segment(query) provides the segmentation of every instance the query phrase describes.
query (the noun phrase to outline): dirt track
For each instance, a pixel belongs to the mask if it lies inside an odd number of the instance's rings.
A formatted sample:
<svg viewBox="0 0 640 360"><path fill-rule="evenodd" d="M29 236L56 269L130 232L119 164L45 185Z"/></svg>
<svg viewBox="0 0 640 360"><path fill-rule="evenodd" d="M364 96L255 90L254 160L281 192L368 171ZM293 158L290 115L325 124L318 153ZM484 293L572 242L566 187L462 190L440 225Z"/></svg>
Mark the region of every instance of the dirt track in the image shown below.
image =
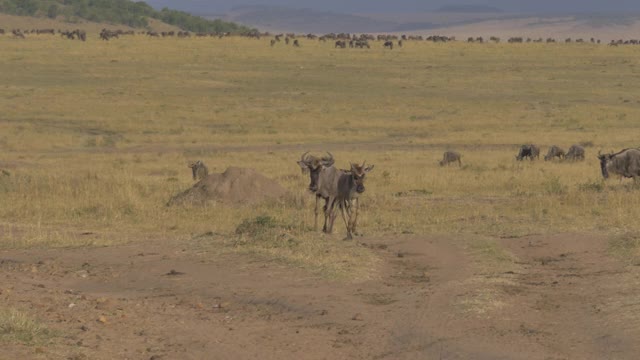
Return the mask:
<svg viewBox="0 0 640 360"><path fill-rule="evenodd" d="M195 245L157 242L118 247L88 249L9 251L0 252L0 298L5 305L28 311L62 334L46 346L8 345L0 358L145 359L564 359L635 359L640 349L640 266L625 263L608 255L608 240L599 236L570 234L549 237L535 236L513 239L496 239L497 245L514 255L508 266L495 265L458 238L415 236L358 240L378 253L383 260L378 277L362 283L332 282L280 264L233 255L216 255Z"/></svg>

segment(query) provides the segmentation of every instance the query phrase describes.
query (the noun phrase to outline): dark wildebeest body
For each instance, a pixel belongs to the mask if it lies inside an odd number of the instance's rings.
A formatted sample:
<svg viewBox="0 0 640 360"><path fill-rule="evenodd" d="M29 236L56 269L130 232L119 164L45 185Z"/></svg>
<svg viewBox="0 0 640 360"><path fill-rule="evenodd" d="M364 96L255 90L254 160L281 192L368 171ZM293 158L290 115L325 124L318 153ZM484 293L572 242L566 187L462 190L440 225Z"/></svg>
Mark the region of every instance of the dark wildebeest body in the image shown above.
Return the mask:
<svg viewBox="0 0 640 360"><path fill-rule="evenodd" d="M585 148L579 145L572 145L569 150L565 156L565 159L575 161L580 160L584 160L585 158Z"/></svg>
<svg viewBox="0 0 640 360"><path fill-rule="evenodd" d="M458 162L458 165L461 166L461 157L460 153L453 151L447 151L443 153L443 158L439 163L440 166L448 165L455 162Z"/></svg>
<svg viewBox="0 0 640 360"><path fill-rule="evenodd" d="M208 169L204 163L200 160L197 160L189 165L189 166L192 170L193 181L194 180L201 180L208 176Z"/></svg>
<svg viewBox="0 0 640 360"><path fill-rule="evenodd" d="M539 151L539 149L536 145L532 144L528 144L530 145L522 145L520 148L518 155L516 155L516 160L521 161L528 157L531 162L535 158L539 158L540 149Z"/></svg>
<svg viewBox="0 0 640 360"><path fill-rule="evenodd" d="M337 186L336 183L341 171L333 167L334 161L333 155L328 152L329 156L320 158L309 155L306 151L297 163L301 168L303 172L309 171L310 183L308 187L309 191L315 194L316 199L314 211L314 230L317 230L318 206L320 199L325 199L325 204L323 208L325 217L323 228L323 232L330 232L327 227L329 214L328 211L329 199L334 192L333 189Z"/></svg>
<svg viewBox="0 0 640 360"><path fill-rule="evenodd" d="M620 152L612 154L599 154L598 157L600 161L601 171L604 178L607 179L611 173L622 177L633 178L635 182L640 176L640 149L632 148L621 150Z"/></svg>
<svg viewBox="0 0 640 360"><path fill-rule="evenodd" d="M391 41L385 41L383 47L386 48L393 49L393 42Z"/></svg>
<svg viewBox="0 0 640 360"><path fill-rule="evenodd" d="M562 159L566 156L564 150L559 147L555 145L552 145L549 149L547 155L544 156L544 160L547 161L552 160L557 157L558 159Z"/></svg>
<svg viewBox="0 0 640 360"><path fill-rule="evenodd" d="M366 174L374 168L374 164L365 168L364 161L362 165L352 164L349 172L341 172L338 178L336 192L329 199L329 205L330 220L328 232L332 231L336 215L337 207L339 207L347 230L347 239L352 239L352 234L356 233L357 220L359 208L359 196L365 191L364 182ZM347 213L347 217L345 217L345 209Z"/></svg>

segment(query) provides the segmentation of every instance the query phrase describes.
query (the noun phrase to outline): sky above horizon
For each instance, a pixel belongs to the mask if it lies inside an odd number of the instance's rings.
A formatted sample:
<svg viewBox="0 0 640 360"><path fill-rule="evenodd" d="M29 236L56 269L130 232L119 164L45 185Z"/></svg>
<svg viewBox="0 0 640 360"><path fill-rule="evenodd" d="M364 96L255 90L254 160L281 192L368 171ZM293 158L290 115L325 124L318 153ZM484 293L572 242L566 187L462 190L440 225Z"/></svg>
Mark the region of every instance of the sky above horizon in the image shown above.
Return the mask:
<svg viewBox="0 0 640 360"><path fill-rule="evenodd" d="M148 4L157 8L165 7L192 12L206 12L211 13L226 12L234 7L248 5L274 5L345 13L402 12L432 11L446 5L485 5L499 8L507 12L562 13L616 13L635 12L640 13L640 0L634 0L533 0L464 0L460 1L442 0L396 0L392 1L370 0L265 0L143 0Z"/></svg>

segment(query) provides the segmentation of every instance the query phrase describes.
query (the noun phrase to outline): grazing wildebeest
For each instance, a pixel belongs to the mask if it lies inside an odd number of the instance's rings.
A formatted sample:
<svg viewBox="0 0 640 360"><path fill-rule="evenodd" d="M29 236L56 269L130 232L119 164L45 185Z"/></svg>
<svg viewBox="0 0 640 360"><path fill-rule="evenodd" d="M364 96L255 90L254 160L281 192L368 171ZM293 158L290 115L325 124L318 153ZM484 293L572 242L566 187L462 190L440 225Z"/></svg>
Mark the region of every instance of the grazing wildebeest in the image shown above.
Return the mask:
<svg viewBox="0 0 640 360"><path fill-rule="evenodd" d="M613 154L600 154L599 152L598 158L600 161L601 173L606 180L610 174L615 174L621 176L619 177L633 178L635 183L640 175L640 149L633 148L629 149L625 149Z"/></svg>
<svg viewBox="0 0 640 360"><path fill-rule="evenodd" d="M334 49L335 48L341 48L343 49L347 47L346 41L342 40L337 40L335 43Z"/></svg>
<svg viewBox="0 0 640 360"><path fill-rule="evenodd" d="M569 149L565 157L566 160L573 160L571 161L584 160L585 158L585 150L583 146L573 144Z"/></svg>
<svg viewBox="0 0 640 360"><path fill-rule="evenodd" d="M189 166L192 170L193 181L194 180L201 180L205 178L208 174L208 169L204 163L200 160L197 160L189 165Z"/></svg>
<svg viewBox="0 0 640 360"><path fill-rule="evenodd" d="M383 45L384 48L388 48L387 47L390 49L393 49L393 42L391 41L385 41L385 43Z"/></svg>
<svg viewBox="0 0 640 360"><path fill-rule="evenodd" d="M529 144L527 145L522 145L520 148L518 155L516 155L516 160L521 161L525 158L528 157L531 162L535 158L539 158L540 149L535 145L533 144Z"/></svg>
<svg viewBox="0 0 640 360"><path fill-rule="evenodd" d="M547 154L544 156L544 160L546 161L553 160L556 156L558 159L562 159L566 156L564 150L559 147L555 145L552 145L549 149Z"/></svg>
<svg viewBox="0 0 640 360"><path fill-rule="evenodd" d="M329 234L332 231L337 209L339 207L346 227L347 233L346 239L352 239L352 234L356 233L357 220L359 207L359 197L365 190L364 181L366 174L374 168L373 164L365 168L365 161L362 165L352 164L349 172L341 172L338 178L337 185L335 189L335 193L331 194L328 203L328 210L330 214L330 221L328 230ZM347 217L345 217L345 209L347 213Z"/></svg>
<svg viewBox="0 0 640 360"><path fill-rule="evenodd" d="M325 204L323 208L324 212L324 218L323 232L330 232L327 226L329 214L329 201L337 186L337 181L342 171L337 169L333 165L335 161L332 154L328 152L329 156L320 158L309 155L305 152L297 163L301 168L303 172L309 171L310 177L310 183L308 187L309 191L315 194L316 198L314 213L314 230L317 230L318 206L320 199L325 199Z"/></svg>
<svg viewBox="0 0 640 360"><path fill-rule="evenodd" d="M459 166L461 166L461 157L460 153L453 151L447 151L443 153L443 158L439 163L440 166L448 165L457 161Z"/></svg>
<svg viewBox="0 0 640 360"><path fill-rule="evenodd" d="M298 39L294 39L293 44L294 47L300 47L300 44Z"/></svg>
<svg viewBox="0 0 640 360"><path fill-rule="evenodd" d="M275 39L271 39L270 42L270 46L274 46L276 44L276 40Z"/></svg>

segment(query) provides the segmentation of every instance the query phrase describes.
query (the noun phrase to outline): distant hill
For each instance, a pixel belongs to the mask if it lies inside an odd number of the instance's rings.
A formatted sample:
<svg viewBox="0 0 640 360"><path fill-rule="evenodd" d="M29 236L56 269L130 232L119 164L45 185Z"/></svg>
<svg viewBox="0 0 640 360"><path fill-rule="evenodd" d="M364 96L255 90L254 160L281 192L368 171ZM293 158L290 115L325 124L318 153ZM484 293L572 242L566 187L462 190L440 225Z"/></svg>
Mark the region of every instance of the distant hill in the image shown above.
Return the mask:
<svg viewBox="0 0 640 360"><path fill-rule="evenodd" d="M260 29L271 31L291 31L311 33L336 32L377 32L392 31L397 24L393 22L373 19L364 16L307 9L273 6L260 5L256 6L248 6L236 7L226 14L224 19Z"/></svg>
<svg viewBox="0 0 640 360"><path fill-rule="evenodd" d="M0 13L15 15L57 19L61 18L69 22L88 21L92 22L118 24L136 28L143 28L149 26L149 20L154 19L187 30L197 32L230 32L235 33L248 32L249 28L230 22L219 20L208 20L182 11L172 10L167 8L157 11L143 1L117 0L0 0Z"/></svg>
<svg viewBox="0 0 640 360"><path fill-rule="evenodd" d="M499 8L483 5L478 5L461 4L457 5L448 5L438 8L435 12L444 13L442 12L451 13L502 13L503 11Z"/></svg>

